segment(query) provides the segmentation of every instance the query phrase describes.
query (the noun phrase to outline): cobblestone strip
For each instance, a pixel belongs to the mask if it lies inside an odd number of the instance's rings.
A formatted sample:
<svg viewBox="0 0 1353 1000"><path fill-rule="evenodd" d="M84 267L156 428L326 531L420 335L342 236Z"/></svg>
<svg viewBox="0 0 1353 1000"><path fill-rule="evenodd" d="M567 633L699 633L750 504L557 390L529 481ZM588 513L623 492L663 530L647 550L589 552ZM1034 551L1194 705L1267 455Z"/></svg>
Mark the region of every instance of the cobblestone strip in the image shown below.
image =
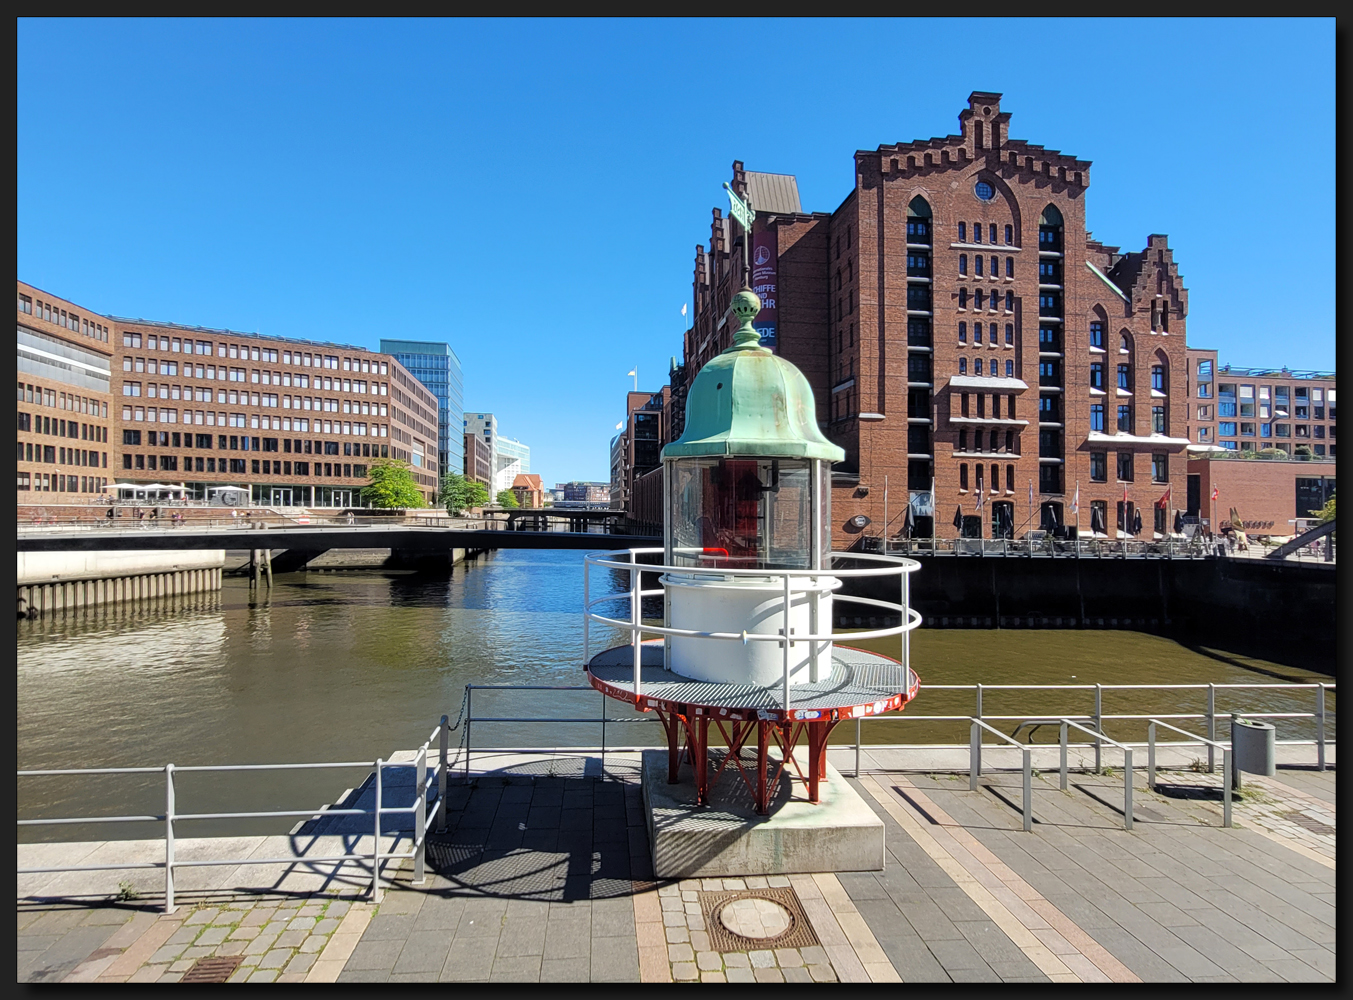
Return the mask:
<svg viewBox="0 0 1353 1000"><path fill-rule="evenodd" d="M888 780L907 786L908 791L944 828L927 830L898 797L868 775L860 782L888 813L1043 973L1055 982L1141 982L1139 978L979 842L907 780L895 775Z"/></svg>
<svg viewBox="0 0 1353 1000"><path fill-rule="evenodd" d="M125 948L108 962L105 955L78 966L72 973L76 982L177 982L201 958L212 956L241 956L241 963L229 981L277 982L301 982L350 907L347 901L327 899L286 899L279 901L275 899L181 908L178 913L146 923L139 915L112 936L106 948Z"/></svg>
<svg viewBox="0 0 1353 1000"><path fill-rule="evenodd" d="M635 894L632 898L639 957L640 977L642 982L666 983L672 981L670 963L663 920L663 913L658 892L654 890Z"/></svg>
<svg viewBox="0 0 1353 1000"><path fill-rule="evenodd" d="M1233 819L1246 828L1302 856L1332 870L1337 870L1334 829L1336 822L1335 806L1272 778L1244 774L1243 789L1233 801ZM1221 789L1221 775L1189 774L1188 783ZM1292 820L1292 813L1299 813L1330 828L1330 834L1317 833ZM1218 804L1210 802L1202 806L1219 821L1223 811Z"/></svg>
<svg viewBox="0 0 1353 1000"><path fill-rule="evenodd" d="M122 954L114 959L95 980L99 982L126 982L172 936L180 929L184 914L180 913L161 917L148 926L141 924L142 932L136 939L128 944ZM134 917L132 923L137 924Z"/></svg>
<svg viewBox="0 0 1353 1000"><path fill-rule="evenodd" d="M704 923L699 891L739 891L754 889L791 887L790 876L749 876L744 878L726 878L687 879L659 888L657 897L670 978L678 982L782 983L789 982L833 982L840 977L825 946L797 948L768 948L743 952L716 952ZM834 924L844 950L841 954L859 966L843 932ZM820 906L826 907L814 882L808 878ZM652 924L652 912L646 903L644 922ZM860 966L858 982L869 980ZM645 938L641 930L641 955ZM815 930L819 923L810 915ZM636 923L640 917L636 907Z"/></svg>
<svg viewBox="0 0 1353 1000"><path fill-rule="evenodd" d="M369 903L354 903L326 944L315 962L306 975L305 982L335 983L370 922L375 908Z"/></svg>
<svg viewBox="0 0 1353 1000"><path fill-rule="evenodd" d="M894 968L861 915L833 873L809 875L791 875L790 881L837 973L841 982L902 982L901 978Z"/></svg>

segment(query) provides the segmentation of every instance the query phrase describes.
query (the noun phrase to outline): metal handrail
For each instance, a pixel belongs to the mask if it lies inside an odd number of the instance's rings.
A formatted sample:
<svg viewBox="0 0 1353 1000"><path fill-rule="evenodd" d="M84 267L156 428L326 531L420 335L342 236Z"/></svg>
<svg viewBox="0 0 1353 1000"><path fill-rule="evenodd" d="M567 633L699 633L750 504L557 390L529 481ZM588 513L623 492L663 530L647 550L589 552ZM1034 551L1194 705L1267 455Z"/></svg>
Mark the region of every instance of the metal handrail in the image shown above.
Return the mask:
<svg viewBox="0 0 1353 1000"><path fill-rule="evenodd" d="M386 861L413 859L415 884L425 879L426 823L430 808L435 814L438 831L446 829L446 783L449 766L449 738L448 717L444 715L410 762L371 761L318 762L275 764L206 765L114 768L19 770L18 776L63 776L123 773L164 773L166 777L166 808L163 814L130 816L66 817L17 820L19 826L94 824L125 822L165 822L165 861L157 862L18 868L17 874L164 868L165 874L165 914L176 910L173 873L176 868L209 866L336 863L371 861L372 878L371 898L375 903L381 900L381 865ZM333 808L205 813L178 813L175 808L175 771L210 772L347 768L368 766L375 777L375 809ZM370 854L349 853L319 857L261 858L178 860L175 856L175 822L182 821L259 818L353 816L372 815L375 833ZM381 848L381 815L404 813L414 815L414 834L408 852L384 852ZM415 768L414 799L407 807L383 805L383 771L388 768ZM434 740L439 742L439 760L429 767L428 750ZM436 792L431 801L428 796L435 784Z"/></svg>
<svg viewBox="0 0 1353 1000"><path fill-rule="evenodd" d="M1233 749L1230 745L1204 738L1154 718L1148 724L1148 788L1155 792L1157 786L1156 779L1156 727L1160 726L1191 738L1188 743L1200 743L1208 746L1210 760L1214 749L1221 749L1223 758L1223 827L1232 828L1232 780L1234 771ZM1323 751L1321 765L1323 770Z"/></svg>
<svg viewBox="0 0 1353 1000"><path fill-rule="evenodd" d="M1131 748L1104 735L1101 731L1091 729L1068 718L1058 719L1060 726L1060 789L1064 791L1068 789L1068 728L1074 728L1095 737L1096 759L1096 773L1102 773L1100 754L1100 744L1106 742L1121 749L1124 754L1124 789L1125 795L1124 818L1124 829L1130 831L1133 825L1132 781L1133 771L1133 757Z"/></svg>
<svg viewBox="0 0 1353 1000"><path fill-rule="evenodd" d="M1023 786L1022 797L1023 831L1030 832L1032 828L1031 747L1017 741L977 718L970 718L971 727L970 738L970 790L977 790L977 779L981 772L981 737L982 729L988 731L1022 751L1022 768Z"/></svg>

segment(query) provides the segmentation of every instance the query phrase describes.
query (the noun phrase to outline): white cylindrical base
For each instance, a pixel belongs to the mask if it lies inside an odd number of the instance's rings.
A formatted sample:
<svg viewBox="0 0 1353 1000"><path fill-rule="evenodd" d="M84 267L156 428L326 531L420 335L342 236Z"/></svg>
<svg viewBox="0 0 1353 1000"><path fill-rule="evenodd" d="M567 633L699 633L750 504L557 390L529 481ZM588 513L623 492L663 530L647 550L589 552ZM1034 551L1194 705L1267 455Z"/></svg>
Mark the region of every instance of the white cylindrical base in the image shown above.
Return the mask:
<svg viewBox="0 0 1353 1000"><path fill-rule="evenodd" d="M695 631L781 635L784 627L784 583L768 579L706 578L669 574L663 577L669 606L671 627ZM780 642L748 641L675 637L671 641L669 666L676 674L696 680L766 687L784 683L784 650ZM791 583L790 635L830 634L832 625L832 591L840 585L839 579L825 575L815 578L795 578ZM815 643L791 642L789 653L790 684L828 680L831 672L832 642L828 640Z"/></svg>

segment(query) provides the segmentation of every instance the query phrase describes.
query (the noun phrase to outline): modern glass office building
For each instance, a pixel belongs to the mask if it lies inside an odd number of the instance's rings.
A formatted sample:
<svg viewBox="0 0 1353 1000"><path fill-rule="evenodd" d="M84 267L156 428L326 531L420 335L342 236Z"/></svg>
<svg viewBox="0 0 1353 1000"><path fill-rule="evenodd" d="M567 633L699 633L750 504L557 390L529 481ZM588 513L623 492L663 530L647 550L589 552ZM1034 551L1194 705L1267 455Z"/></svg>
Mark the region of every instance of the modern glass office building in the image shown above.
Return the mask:
<svg viewBox="0 0 1353 1000"><path fill-rule="evenodd" d="M463 418L463 383L459 359L448 343L382 339L380 350L397 358L401 364L437 397L439 402L439 468L443 473L464 471Z"/></svg>

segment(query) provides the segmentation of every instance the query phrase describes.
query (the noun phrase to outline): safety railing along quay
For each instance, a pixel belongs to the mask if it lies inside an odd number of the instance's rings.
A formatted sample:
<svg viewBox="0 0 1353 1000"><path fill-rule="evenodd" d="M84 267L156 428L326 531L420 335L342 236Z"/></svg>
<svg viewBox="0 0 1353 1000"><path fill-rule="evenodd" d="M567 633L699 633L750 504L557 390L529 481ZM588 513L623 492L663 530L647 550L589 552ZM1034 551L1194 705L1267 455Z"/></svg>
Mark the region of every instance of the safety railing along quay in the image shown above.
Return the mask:
<svg viewBox="0 0 1353 1000"><path fill-rule="evenodd" d="M415 884L424 882L428 810L434 810L437 830L445 830L447 776L449 772L449 731L445 715L410 762L392 762L379 757L376 761L303 763L176 766L172 763L153 767L18 770L18 777L67 777L88 778L100 775L164 773L165 779L165 810L162 814L18 819L18 826L98 825L143 822L164 822L164 861L133 862L18 868L17 875L113 870L164 869L165 914L176 911L174 870L193 867L222 866L353 864L370 863L371 899L378 903L382 897L381 870L387 862L413 859ZM374 809L328 807L302 809L185 813L176 810L175 774L195 772L204 773L348 769L367 767L374 776ZM175 853L176 842L182 839L174 824L191 821L300 818L318 820L346 816L371 816L373 839L371 853L348 852L319 856L178 859ZM407 852L382 851L382 816L411 813L414 822L413 839ZM384 771L409 768L415 772L412 804L387 807L384 803ZM428 751L434 740L439 743L437 762L429 768ZM436 793L431 801L427 798L435 783Z"/></svg>

